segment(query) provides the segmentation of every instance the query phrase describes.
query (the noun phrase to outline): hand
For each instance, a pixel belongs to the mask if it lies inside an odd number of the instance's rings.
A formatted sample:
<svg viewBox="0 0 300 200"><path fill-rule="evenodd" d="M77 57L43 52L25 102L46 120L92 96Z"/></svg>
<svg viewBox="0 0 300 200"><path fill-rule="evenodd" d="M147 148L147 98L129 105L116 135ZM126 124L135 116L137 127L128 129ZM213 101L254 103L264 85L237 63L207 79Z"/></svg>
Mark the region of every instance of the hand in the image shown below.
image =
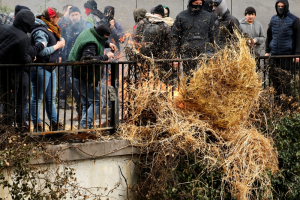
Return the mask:
<svg viewBox="0 0 300 200"><path fill-rule="evenodd" d="M65 41L63 40L64 41L59 41L55 44L57 45L54 45L54 49L56 50L64 47L65 45Z"/></svg>
<svg viewBox="0 0 300 200"><path fill-rule="evenodd" d="M269 57L271 55L268 53L264 53L266 54L264 55Z"/></svg>
<svg viewBox="0 0 300 200"><path fill-rule="evenodd" d="M62 57L59 57L59 63L63 62L62 61Z"/></svg>
<svg viewBox="0 0 300 200"><path fill-rule="evenodd" d="M300 58L294 58L293 61L294 63L295 61L295 59L296 59L296 63L299 63L299 59Z"/></svg>
<svg viewBox="0 0 300 200"><path fill-rule="evenodd" d="M46 43L44 42L41 43L45 46L43 47L46 47Z"/></svg>
<svg viewBox="0 0 300 200"><path fill-rule="evenodd" d="M114 59L114 53L110 52L109 51L106 55L108 56L108 59Z"/></svg>
<svg viewBox="0 0 300 200"><path fill-rule="evenodd" d="M255 39L253 39L253 43L256 44L257 42L257 40Z"/></svg>
<svg viewBox="0 0 300 200"><path fill-rule="evenodd" d="M34 62L35 62L37 58L36 55L33 61Z"/></svg>
<svg viewBox="0 0 300 200"><path fill-rule="evenodd" d="M173 62L173 66L176 70L178 67L179 63L177 62Z"/></svg>
<svg viewBox="0 0 300 200"><path fill-rule="evenodd" d="M117 50L116 44L115 46L113 43L110 43L109 46L110 47L112 52L118 51Z"/></svg>
<svg viewBox="0 0 300 200"><path fill-rule="evenodd" d="M110 20L109 24L110 22L110 28L113 29L115 25L115 20Z"/></svg>

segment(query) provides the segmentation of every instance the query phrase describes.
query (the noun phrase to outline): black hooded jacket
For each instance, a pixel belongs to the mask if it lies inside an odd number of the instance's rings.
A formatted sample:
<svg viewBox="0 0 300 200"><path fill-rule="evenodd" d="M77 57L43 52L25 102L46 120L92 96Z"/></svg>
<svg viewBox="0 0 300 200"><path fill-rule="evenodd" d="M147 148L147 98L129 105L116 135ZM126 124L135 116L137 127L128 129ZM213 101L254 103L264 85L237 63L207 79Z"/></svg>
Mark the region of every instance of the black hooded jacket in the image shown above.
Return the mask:
<svg viewBox="0 0 300 200"><path fill-rule="evenodd" d="M231 34L233 34L235 29L239 31L239 27L240 23L239 22L235 17L231 15L229 10L227 8L227 11L221 16L216 19L215 23L216 27L215 38L217 45L218 45L222 48L226 43L228 39L231 39Z"/></svg>
<svg viewBox="0 0 300 200"><path fill-rule="evenodd" d="M267 36L265 44L266 44L266 53L270 53L272 55L300 55L300 22L299 18L289 12L289 4L288 0L277 0L275 7L277 14L272 17L267 31ZM284 11L283 15L280 15L277 9L277 6L279 2L285 3Z"/></svg>
<svg viewBox="0 0 300 200"><path fill-rule="evenodd" d="M30 40L26 33L30 31L32 26L34 25L35 19L34 14L30 11L26 9L19 11L12 25L2 25L0 31L0 64L24 64L32 62L32 58L28 55L27 51L30 43Z"/></svg>
<svg viewBox="0 0 300 200"><path fill-rule="evenodd" d="M174 23L172 30L172 34L173 38L172 43L172 50L178 58L180 54L186 57L190 57L197 56L202 53L206 53L208 51L213 51L211 46L214 42L214 18L212 14L202 9L199 11L193 11L192 6L192 0L189 1L188 9L183 11L178 14Z"/></svg>

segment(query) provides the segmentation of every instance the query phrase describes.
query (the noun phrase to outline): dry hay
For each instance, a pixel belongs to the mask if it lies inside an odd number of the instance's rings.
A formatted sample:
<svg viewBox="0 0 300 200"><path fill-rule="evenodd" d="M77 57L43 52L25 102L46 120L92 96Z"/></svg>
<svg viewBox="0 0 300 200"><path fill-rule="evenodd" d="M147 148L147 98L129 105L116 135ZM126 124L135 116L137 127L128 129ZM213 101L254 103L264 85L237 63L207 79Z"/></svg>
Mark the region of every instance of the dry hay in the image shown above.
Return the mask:
<svg viewBox="0 0 300 200"><path fill-rule="evenodd" d="M254 58L250 55L245 39L238 36L239 42L221 51L206 63L200 63L201 68L195 72L189 82L184 80L180 84L180 95L174 99L160 86L164 83L154 77L143 81L140 87L131 87L132 96L129 101L129 110L131 114L127 122L119 126L118 133L121 138L126 139L136 146L140 147L142 153L156 152L153 156L152 170L142 185L146 185L149 191L163 190L163 184L159 185L159 180L169 177L156 177L155 168L163 167L162 163L166 164L171 153L173 158L184 152L194 154L202 158L209 169L217 166L222 168L224 172L223 182L230 185L232 195L240 200L251 199L255 192L263 192L263 197L271 197L271 182L267 172L276 172L278 168L277 152L273 147L272 140L263 136L249 124L249 116L257 104L261 90L261 82L259 76L255 71L256 65ZM153 177L157 178L153 183L149 182Z"/></svg>

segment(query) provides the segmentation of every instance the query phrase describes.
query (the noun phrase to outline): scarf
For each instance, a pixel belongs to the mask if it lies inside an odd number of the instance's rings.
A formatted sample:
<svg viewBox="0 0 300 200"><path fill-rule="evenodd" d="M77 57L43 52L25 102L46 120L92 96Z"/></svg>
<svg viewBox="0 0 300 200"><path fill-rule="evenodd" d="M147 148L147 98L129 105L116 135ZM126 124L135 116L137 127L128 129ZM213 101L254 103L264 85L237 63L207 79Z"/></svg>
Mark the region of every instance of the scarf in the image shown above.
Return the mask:
<svg viewBox="0 0 300 200"><path fill-rule="evenodd" d="M46 24L57 39L58 40L60 40L61 36L61 28L57 25L52 24L51 22L47 20L42 16L38 16L38 18L42 20L42 21L46 23Z"/></svg>

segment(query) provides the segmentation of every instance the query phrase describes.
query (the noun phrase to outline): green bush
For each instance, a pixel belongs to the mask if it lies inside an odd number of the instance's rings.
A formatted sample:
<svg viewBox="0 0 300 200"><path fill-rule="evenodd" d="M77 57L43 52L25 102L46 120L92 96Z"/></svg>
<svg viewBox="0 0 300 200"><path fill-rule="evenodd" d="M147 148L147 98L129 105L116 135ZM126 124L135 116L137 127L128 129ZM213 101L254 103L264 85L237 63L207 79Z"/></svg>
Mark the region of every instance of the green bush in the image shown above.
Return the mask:
<svg viewBox="0 0 300 200"><path fill-rule="evenodd" d="M272 176L273 198L280 200L284 199L293 200L299 199L300 195L300 140L300 114L297 114L283 118L276 127L274 141L278 152L280 173L276 174Z"/></svg>

